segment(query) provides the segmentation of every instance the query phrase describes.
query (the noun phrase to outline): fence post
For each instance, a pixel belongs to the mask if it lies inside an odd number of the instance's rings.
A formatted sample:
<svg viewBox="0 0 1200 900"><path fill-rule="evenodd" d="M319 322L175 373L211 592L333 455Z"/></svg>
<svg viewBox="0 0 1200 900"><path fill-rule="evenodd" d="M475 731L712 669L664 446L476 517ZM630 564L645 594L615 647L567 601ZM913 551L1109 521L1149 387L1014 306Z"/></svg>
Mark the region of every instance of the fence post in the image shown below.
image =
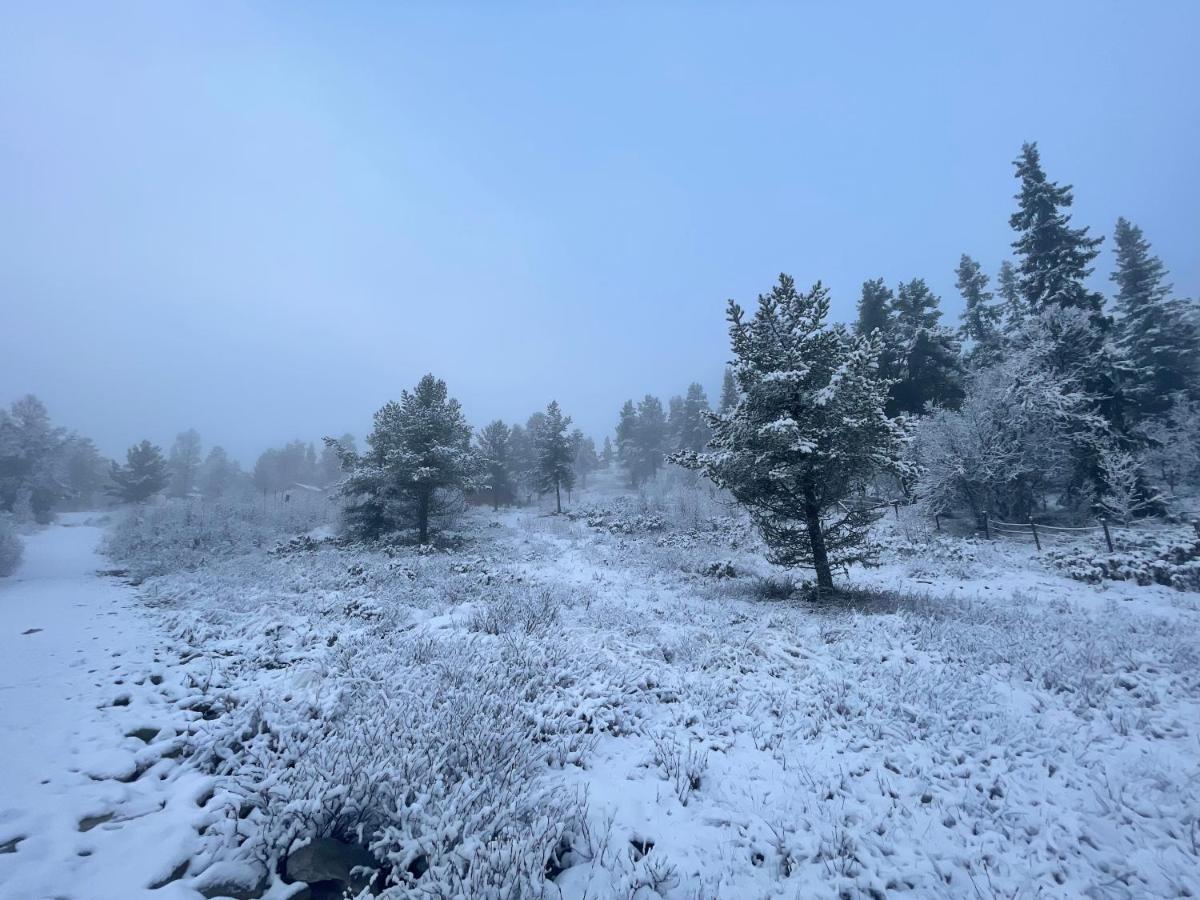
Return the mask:
<svg viewBox="0 0 1200 900"><path fill-rule="evenodd" d="M1029 523L1034 538L1036 549L1040 552L1041 548L1040 541L1037 530L1036 525L1031 519Z"/></svg>
<svg viewBox="0 0 1200 900"><path fill-rule="evenodd" d="M989 540L991 539L990 527L989 522L989 516L986 510L983 514L983 522L985 533L985 538Z"/></svg>
<svg viewBox="0 0 1200 900"><path fill-rule="evenodd" d="M1100 522L1102 526L1107 546L1110 553L1114 552L1114 548L1107 520L1105 517L1100 517Z"/></svg>
<svg viewBox="0 0 1200 900"><path fill-rule="evenodd" d="M899 520L899 509L900 501L897 500L892 503L894 510L896 519Z"/></svg>
<svg viewBox="0 0 1200 900"><path fill-rule="evenodd" d="M937 531L941 532L940 521L940 515L936 513L934 517L935 519L935 526ZM1198 526L1198 533L1200 533L1200 526Z"/></svg>

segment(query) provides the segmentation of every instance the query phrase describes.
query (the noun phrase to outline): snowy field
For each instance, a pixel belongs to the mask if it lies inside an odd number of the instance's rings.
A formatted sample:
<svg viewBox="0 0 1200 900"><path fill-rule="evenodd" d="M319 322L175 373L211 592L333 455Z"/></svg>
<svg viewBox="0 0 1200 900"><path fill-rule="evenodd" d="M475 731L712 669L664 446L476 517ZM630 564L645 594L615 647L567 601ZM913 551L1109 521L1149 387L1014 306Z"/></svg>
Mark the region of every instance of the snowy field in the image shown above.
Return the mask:
<svg viewBox="0 0 1200 900"><path fill-rule="evenodd" d="M611 487L576 497L570 516L529 509L467 512L447 549L363 550L320 538L295 540L280 549L229 547L193 568L149 576L137 589L96 570L127 566L95 555L100 529L72 516L28 539L23 569L0 587L0 748L7 763L0 800L0 898L337 897L333 880L302 886L301 844L325 837L369 846L385 896L460 897L1179 897L1200 894L1200 596L1160 586L1079 583L1047 565L1029 546L938 537L907 516L878 523L884 565L851 573L854 597L814 605L765 563L747 526L700 489L638 499Z"/></svg>

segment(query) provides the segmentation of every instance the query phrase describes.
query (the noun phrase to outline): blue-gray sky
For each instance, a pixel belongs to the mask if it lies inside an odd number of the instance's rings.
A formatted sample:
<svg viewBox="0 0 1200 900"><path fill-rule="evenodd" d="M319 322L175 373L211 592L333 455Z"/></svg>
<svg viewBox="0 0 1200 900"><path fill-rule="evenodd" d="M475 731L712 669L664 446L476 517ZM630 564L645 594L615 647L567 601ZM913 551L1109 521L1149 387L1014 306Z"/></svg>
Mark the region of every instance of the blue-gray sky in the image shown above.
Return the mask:
<svg viewBox="0 0 1200 900"><path fill-rule="evenodd" d="M445 378L473 421L522 418L553 396L599 439L626 397L680 392L693 379L715 391L727 353L724 300L750 301L783 271L832 286L835 317L850 318L863 279L926 277L956 317L953 268L964 251L993 271L1009 250L1013 159L1024 140L1038 140L1050 177L1076 185L1076 221L1107 235L1119 214L1141 225L1184 295L1200 294L1200 83L1195 60L1198 2L445 4L439 3L4 3L0 17L0 402L34 391L60 422L94 437L112 455L143 436L165 443L189 425L249 462L267 444L368 428L372 411L429 370ZM1098 280L1112 264L1107 244Z"/></svg>

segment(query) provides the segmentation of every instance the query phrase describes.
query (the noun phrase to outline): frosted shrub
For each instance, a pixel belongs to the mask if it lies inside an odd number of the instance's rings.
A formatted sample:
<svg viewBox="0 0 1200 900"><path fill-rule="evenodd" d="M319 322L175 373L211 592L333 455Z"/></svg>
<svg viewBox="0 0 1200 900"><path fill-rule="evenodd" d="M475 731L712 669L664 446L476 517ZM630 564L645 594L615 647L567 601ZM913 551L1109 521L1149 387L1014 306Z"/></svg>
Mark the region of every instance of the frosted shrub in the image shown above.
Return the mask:
<svg viewBox="0 0 1200 900"><path fill-rule="evenodd" d="M22 544L7 516L0 514L0 578L13 574L18 566L22 556Z"/></svg>
<svg viewBox="0 0 1200 900"><path fill-rule="evenodd" d="M269 548L280 542L329 522L334 512L327 501L285 503L259 498L223 501L179 500L160 505L130 507L109 531L105 539L104 552L115 561L126 566L135 581L176 571L193 570L216 558L229 557Z"/></svg>
<svg viewBox="0 0 1200 900"><path fill-rule="evenodd" d="M1140 585L1160 584L1182 591L1200 591L1200 540L1194 536L1153 534L1122 539L1120 546L1112 553L1091 548L1054 549L1047 554L1048 561L1076 580L1097 584L1104 580L1133 581Z"/></svg>

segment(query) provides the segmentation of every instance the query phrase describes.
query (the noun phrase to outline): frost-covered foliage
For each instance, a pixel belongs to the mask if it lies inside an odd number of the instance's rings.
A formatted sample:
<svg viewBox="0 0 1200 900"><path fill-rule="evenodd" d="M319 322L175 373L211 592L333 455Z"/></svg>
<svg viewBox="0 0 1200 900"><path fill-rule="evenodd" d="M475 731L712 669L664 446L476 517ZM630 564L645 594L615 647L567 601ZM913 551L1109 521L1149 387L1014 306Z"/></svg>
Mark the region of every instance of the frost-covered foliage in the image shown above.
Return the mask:
<svg viewBox="0 0 1200 900"><path fill-rule="evenodd" d="M462 492L483 483L483 464L471 445L472 432L457 400L449 397L445 382L427 374L412 391L403 390L400 401L389 401L375 415L373 432L367 437L368 450L361 455L328 438L329 445L338 452L346 476L339 489L345 501L343 516L351 534L364 539L375 539L407 529L416 529L418 542L427 543L431 519L454 508L461 500Z"/></svg>
<svg viewBox="0 0 1200 900"><path fill-rule="evenodd" d="M0 578L13 574L20 562L22 555L22 543L13 527L10 516L0 512Z"/></svg>
<svg viewBox="0 0 1200 900"><path fill-rule="evenodd" d="M1103 422L1089 411L1089 398L1072 387L1073 381L1046 364L1045 357L1051 348L1037 339L1021 348L1013 348L1004 360L973 375L959 410L941 410L919 423L911 449L913 462L920 472L915 492L931 514L965 510L976 516L985 512L1024 522L1045 493L1068 475L1073 454L1084 440L1104 430ZM1046 318L1079 318L1078 311L1054 311L1044 314Z"/></svg>
<svg viewBox="0 0 1200 900"><path fill-rule="evenodd" d="M199 568L217 559L273 548L277 544L331 522L336 511L328 499L303 497L287 502L278 499L245 497L210 502L196 499L173 500L157 505L130 507L120 514L106 536L104 553L127 569L131 578L137 582L149 576Z"/></svg>
<svg viewBox="0 0 1200 900"><path fill-rule="evenodd" d="M1195 534L1155 532L1143 535L1124 535L1118 539L1115 552L1083 547L1052 549L1047 554L1048 561L1075 579L1091 583L1098 583L1104 580L1129 581L1142 585L1160 584L1182 591L1200 591L1200 539Z"/></svg>
<svg viewBox="0 0 1200 900"><path fill-rule="evenodd" d="M759 298L757 311L749 322L736 302L729 305L730 333L736 364L733 371L742 395L732 411L712 417L713 435L705 452L678 454L675 461L705 474L745 506L770 550L772 561L787 566L813 566L820 589L832 588L831 569L869 558L866 531L872 516L847 501L880 471L899 471L904 426L882 412L889 383L877 373L880 348L873 337L853 335L843 327L826 325L830 296L819 283L807 295L796 291L792 278L781 274L778 286Z"/></svg>

